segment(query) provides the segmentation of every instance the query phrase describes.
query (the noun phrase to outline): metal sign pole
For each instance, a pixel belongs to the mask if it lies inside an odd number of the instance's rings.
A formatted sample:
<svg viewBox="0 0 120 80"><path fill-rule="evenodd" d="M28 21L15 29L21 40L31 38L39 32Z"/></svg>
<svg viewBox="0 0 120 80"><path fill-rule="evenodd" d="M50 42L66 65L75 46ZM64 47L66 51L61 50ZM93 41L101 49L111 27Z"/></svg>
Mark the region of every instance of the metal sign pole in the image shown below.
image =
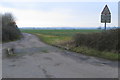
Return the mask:
<svg viewBox="0 0 120 80"><path fill-rule="evenodd" d="M106 29L106 19L105 21L105 31Z"/></svg>

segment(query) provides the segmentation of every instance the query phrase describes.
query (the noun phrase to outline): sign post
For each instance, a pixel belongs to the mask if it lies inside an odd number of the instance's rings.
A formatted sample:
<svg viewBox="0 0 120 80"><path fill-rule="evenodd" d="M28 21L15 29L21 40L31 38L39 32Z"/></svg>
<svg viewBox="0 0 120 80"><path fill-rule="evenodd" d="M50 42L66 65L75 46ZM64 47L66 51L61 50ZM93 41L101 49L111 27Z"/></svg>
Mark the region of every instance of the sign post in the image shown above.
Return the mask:
<svg viewBox="0 0 120 80"><path fill-rule="evenodd" d="M105 23L105 31L106 29L106 23L111 23L111 14L109 9L107 5L106 4L101 14L101 23Z"/></svg>
<svg viewBox="0 0 120 80"><path fill-rule="evenodd" d="M105 31L106 29L106 20L105 22Z"/></svg>

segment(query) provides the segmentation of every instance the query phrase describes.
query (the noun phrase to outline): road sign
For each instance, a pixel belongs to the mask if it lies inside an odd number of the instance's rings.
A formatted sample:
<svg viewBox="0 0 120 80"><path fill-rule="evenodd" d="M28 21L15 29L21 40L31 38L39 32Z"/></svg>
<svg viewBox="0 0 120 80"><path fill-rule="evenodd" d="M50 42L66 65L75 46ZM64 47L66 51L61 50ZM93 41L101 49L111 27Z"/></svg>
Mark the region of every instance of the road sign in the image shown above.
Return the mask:
<svg viewBox="0 0 120 80"><path fill-rule="evenodd" d="M109 9L107 5L106 5L101 14L101 23L111 23L111 14Z"/></svg>
<svg viewBox="0 0 120 80"><path fill-rule="evenodd" d="M109 9L107 5L106 4L101 14L101 23L105 23L105 31L106 29L106 23L111 23L111 14Z"/></svg>

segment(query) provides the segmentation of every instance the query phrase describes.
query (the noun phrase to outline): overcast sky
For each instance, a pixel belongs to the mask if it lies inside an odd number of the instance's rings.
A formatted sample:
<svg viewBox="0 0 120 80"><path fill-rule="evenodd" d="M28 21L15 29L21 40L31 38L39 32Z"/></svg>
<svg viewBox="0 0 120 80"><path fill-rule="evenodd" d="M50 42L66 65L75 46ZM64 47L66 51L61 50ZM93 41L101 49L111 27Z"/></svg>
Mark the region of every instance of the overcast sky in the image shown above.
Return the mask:
<svg viewBox="0 0 120 80"><path fill-rule="evenodd" d="M101 2L99 1L92 0L88 2L87 0L84 0L84 2L81 0L82 1L74 0L75 1L71 0L61 1L55 0L57 1L52 0L49 2L46 0L43 2L39 0L2 0L0 3L0 12L2 13L9 12L13 14L16 18L17 25L20 27L93 27L104 26L104 24L100 22L101 17L101 13L106 4L107 4L111 12L112 16L112 22L107 24L107 26L113 27L114 26L118 26L118 4L117 0L107 0L107 2L104 2L101 0Z"/></svg>

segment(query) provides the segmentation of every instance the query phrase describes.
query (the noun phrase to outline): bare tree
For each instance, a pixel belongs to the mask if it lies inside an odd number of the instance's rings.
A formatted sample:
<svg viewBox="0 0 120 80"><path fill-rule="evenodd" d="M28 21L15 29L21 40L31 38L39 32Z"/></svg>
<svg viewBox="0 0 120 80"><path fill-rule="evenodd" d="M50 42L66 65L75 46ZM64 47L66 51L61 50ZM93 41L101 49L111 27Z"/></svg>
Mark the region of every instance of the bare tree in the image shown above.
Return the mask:
<svg viewBox="0 0 120 80"><path fill-rule="evenodd" d="M6 13L2 15L2 25L5 26L9 25L14 22L15 22L15 19L11 13Z"/></svg>
<svg viewBox="0 0 120 80"><path fill-rule="evenodd" d="M2 40L5 41L10 41L18 39L21 37L21 33L17 26L15 22L15 20L14 16L10 13L4 13L6 14L2 14Z"/></svg>

